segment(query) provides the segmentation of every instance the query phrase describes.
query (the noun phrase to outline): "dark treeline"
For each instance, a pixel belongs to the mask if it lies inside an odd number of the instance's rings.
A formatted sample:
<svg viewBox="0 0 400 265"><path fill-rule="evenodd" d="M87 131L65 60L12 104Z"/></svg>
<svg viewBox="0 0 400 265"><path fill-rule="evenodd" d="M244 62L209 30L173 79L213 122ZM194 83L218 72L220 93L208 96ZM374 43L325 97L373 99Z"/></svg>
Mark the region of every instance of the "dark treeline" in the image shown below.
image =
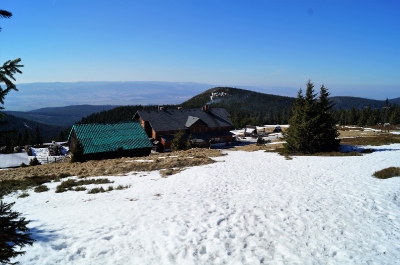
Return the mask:
<svg viewBox="0 0 400 265"><path fill-rule="evenodd" d="M387 104L389 105L380 108L376 108L366 107L362 109L358 109L352 108L349 110L341 110L333 111L333 115L337 121L338 124L343 125L371 126L375 125L379 123L389 123L393 125L397 125L400 124L400 106L395 104Z"/></svg>
<svg viewBox="0 0 400 265"><path fill-rule="evenodd" d="M68 135L65 135L65 130L61 127L52 125L44 124L14 116L12 115L6 114L4 119L0 119L0 130L1 134L0 141L0 147L6 146L6 152L12 152L15 146L36 145L41 144L45 142L51 142L52 140L59 141L65 141Z"/></svg>
<svg viewBox="0 0 400 265"><path fill-rule="evenodd" d="M79 124L103 123L112 123L126 121L131 121L134 115L137 111L148 110L157 110L159 106L155 105L141 106L143 105L133 105L131 106L125 106L117 107L113 109L92 114L88 116L81 119L78 123ZM172 105L162 105L166 108L175 108L178 106Z"/></svg>

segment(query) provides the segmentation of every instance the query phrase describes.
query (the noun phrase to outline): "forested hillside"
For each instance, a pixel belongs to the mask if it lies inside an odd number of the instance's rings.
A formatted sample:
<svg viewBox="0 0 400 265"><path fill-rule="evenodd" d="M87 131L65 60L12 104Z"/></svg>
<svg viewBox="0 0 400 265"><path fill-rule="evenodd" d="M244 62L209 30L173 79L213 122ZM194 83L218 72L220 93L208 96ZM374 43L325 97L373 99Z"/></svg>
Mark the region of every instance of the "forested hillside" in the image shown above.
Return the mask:
<svg viewBox="0 0 400 265"><path fill-rule="evenodd" d="M95 123L110 123L115 122L128 121L132 120L134 114L139 110L152 110L157 109L158 106L154 105L143 106L141 105L134 105L132 106L125 106L117 107L113 109L107 111L103 111L96 113L94 113L86 117L81 119L78 123L82 124ZM164 105L166 108L171 107L176 107L173 105Z"/></svg>
<svg viewBox="0 0 400 265"><path fill-rule="evenodd" d="M334 109L337 110L341 109L348 110L352 108L357 109L363 109L367 107L374 109L381 108L386 104L385 100L374 100L356 97L351 97L337 96L335 97L331 97L330 99L333 104ZM390 104L395 104L400 105L400 98L398 98L394 99L388 100Z"/></svg>
<svg viewBox="0 0 400 265"><path fill-rule="evenodd" d="M35 137L40 137L42 142L49 142L53 140L60 141L66 140L65 132L63 127L59 126L44 124L22 118L14 116L9 114L5 114L5 118L0 119L1 126L0 127L0 131L5 132L11 131L0 139L0 146L12 146L29 144L36 144Z"/></svg>
<svg viewBox="0 0 400 265"><path fill-rule="evenodd" d="M389 123L393 125L400 125L400 105L393 104L389 104L387 107L375 108L366 107L362 109L358 109L352 108L349 110L339 110L333 111L333 115L336 119L338 124L345 125L355 125L364 127L365 126L371 126L375 125L379 123Z"/></svg>
<svg viewBox="0 0 400 265"><path fill-rule="evenodd" d="M294 102L294 98L261 93L242 89L226 87L217 87L208 90L179 105L185 108L193 108L200 107L203 105L208 104L212 107L221 107L226 109L231 115L231 119L236 127L242 127L248 124L258 125L265 124L283 124L288 123L291 113L292 106Z"/></svg>

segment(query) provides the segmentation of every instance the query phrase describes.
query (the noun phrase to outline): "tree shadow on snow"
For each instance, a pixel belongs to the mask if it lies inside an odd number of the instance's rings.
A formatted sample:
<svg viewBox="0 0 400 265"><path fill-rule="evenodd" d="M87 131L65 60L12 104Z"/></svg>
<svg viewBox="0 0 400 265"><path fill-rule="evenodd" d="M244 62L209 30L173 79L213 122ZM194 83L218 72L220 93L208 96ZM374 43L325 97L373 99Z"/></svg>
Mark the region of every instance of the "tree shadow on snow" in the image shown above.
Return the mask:
<svg viewBox="0 0 400 265"><path fill-rule="evenodd" d="M399 151L400 149L396 148L383 148L371 147L367 148L349 145L341 145L340 148L340 152L345 153L355 152L360 153L368 153L386 151Z"/></svg>
<svg viewBox="0 0 400 265"><path fill-rule="evenodd" d="M399 151L400 149L390 148L386 148L378 149L374 148L374 152L389 151Z"/></svg>
<svg viewBox="0 0 400 265"><path fill-rule="evenodd" d="M59 235L59 231L55 230L47 229L45 227L41 226L32 226L34 227L30 227L29 232L31 234L31 238L32 238L37 241L42 242L49 242L55 240ZM30 220L30 224L35 223L35 220Z"/></svg>

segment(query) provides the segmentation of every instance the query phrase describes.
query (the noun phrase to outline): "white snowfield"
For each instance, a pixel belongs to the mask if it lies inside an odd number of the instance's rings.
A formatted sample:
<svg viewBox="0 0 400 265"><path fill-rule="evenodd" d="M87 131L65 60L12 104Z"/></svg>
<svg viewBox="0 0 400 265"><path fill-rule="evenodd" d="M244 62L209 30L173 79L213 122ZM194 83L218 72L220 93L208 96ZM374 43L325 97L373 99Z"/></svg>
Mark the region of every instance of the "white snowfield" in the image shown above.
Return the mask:
<svg viewBox="0 0 400 265"><path fill-rule="evenodd" d="M400 177L382 180L371 177L374 172L391 166L400 167L400 143L379 147L377 152L361 156L345 157L294 157L290 161L275 153L257 152L225 151L228 155L216 158L217 163L191 168L167 178L161 178L158 171L110 177L115 183L101 186L132 185L127 189L98 194L70 191L63 193L54 193L57 183L47 184L51 191L40 193L29 191L30 197L17 199L18 193L4 198L8 202L17 201L12 209L21 212L31 221L29 225L36 241L33 246L24 248L26 254L15 259L23 264L125 264L340 264L400 264Z"/></svg>

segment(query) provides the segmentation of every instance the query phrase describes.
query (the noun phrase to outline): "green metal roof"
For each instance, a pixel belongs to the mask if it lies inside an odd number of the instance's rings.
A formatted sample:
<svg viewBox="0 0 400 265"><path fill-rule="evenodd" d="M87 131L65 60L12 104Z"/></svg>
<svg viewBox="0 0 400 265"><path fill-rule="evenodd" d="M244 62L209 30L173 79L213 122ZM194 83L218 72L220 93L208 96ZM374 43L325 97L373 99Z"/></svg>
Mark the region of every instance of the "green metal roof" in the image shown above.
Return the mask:
<svg viewBox="0 0 400 265"><path fill-rule="evenodd" d="M104 124L75 124L72 128L69 137L70 138L73 130L75 132L77 137L84 147L84 154L100 153L104 152L117 151L120 147L124 150L128 150L140 148L152 148L153 146L144 130L139 122L124 122L126 123Z"/></svg>

